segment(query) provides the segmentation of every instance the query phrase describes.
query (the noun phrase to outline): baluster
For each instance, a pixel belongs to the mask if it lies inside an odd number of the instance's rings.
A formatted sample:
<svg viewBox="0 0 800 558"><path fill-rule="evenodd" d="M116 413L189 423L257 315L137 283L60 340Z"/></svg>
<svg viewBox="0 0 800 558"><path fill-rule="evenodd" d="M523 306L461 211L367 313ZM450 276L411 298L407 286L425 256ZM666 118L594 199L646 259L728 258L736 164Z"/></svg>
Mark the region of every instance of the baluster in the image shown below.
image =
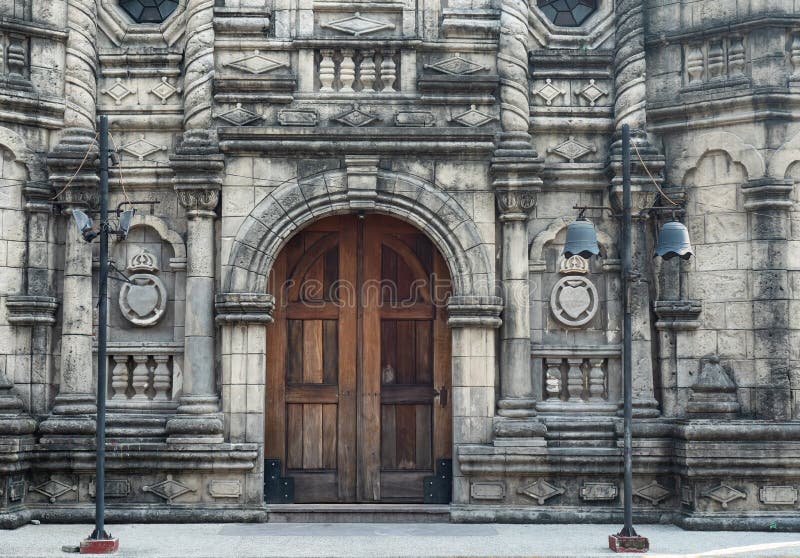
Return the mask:
<svg viewBox="0 0 800 558"><path fill-rule="evenodd" d="M169 355L154 355L153 357L156 365L153 371L153 387L155 391L154 400L161 401L165 401L169 400L168 393L171 381L171 374L168 365Z"/></svg>
<svg viewBox="0 0 800 558"><path fill-rule="evenodd" d="M561 394L562 387L561 366L562 359L558 358L546 358L546 364L547 368L546 373L546 379L545 388L547 399L559 399Z"/></svg>
<svg viewBox="0 0 800 558"><path fill-rule="evenodd" d="M27 56L25 47L26 37L21 37L11 36L8 48L7 49L7 62L9 74L12 76L21 78L24 76Z"/></svg>
<svg viewBox="0 0 800 558"><path fill-rule="evenodd" d="M147 364L148 356L146 355L137 354L132 356L135 364L132 375L132 386L135 392L132 399L137 400L147 399L146 390L149 385L149 371Z"/></svg>
<svg viewBox="0 0 800 558"><path fill-rule="evenodd" d="M374 85L376 77L376 66L373 58L375 53L373 50L365 50L363 53L363 57L360 66L359 75L360 73L360 80L363 87L362 91L369 92L374 91Z"/></svg>
<svg viewBox="0 0 800 558"><path fill-rule="evenodd" d="M689 84L702 80L704 65L703 53L699 45L694 45L690 47L687 57L686 66Z"/></svg>
<svg viewBox="0 0 800 558"><path fill-rule="evenodd" d="M339 92L353 92L353 84L355 80L355 74L354 49L342 49L342 55L343 57L340 66L340 79L342 86Z"/></svg>
<svg viewBox="0 0 800 558"><path fill-rule="evenodd" d="M731 35L728 52L728 65L729 75L740 75L744 73L745 61L745 51L742 37L738 35ZM798 43L798 62L800 62L800 43Z"/></svg>
<svg viewBox="0 0 800 558"><path fill-rule="evenodd" d="M583 373L581 366L583 362L583 358L568 358L567 360L569 367L567 374L567 382L568 400L572 402L580 400L584 388Z"/></svg>
<svg viewBox="0 0 800 558"><path fill-rule="evenodd" d="M793 35L792 39L790 55L790 59L793 69L794 74L800 74L800 32Z"/></svg>
<svg viewBox="0 0 800 558"><path fill-rule="evenodd" d="M711 41L709 46L708 57L708 68L709 78L714 78L722 76L724 72L724 54L721 40Z"/></svg>
<svg viewBox="0 0 800 558"><path fill-rule="evenodd" d="M111 398L113 400L122 400L126 399L126 392L128 385L128 379L129 373L127 363L128 359L128 355L113 355L114 366L111 375L111 382L114 393Z"/></svg>
<svg viewBox="0 0 800 558"><path fill-rule="evenodd" d="M320 50L321 58L319 69L319 78L321 85L320 91L327 92L333 92L334 90L332 85L335 79L335 66L333 58L334 50Z"/></svg>
<svg viewBox="0 0 800 558"><path fill-rule="evenodd" d="M591 367L588 374L588 381L589 401L602 401L605 388L605 371L603 365L605 361L601 358L594 358L589 360L589 362Z"/></svg>
<svg viewBox="0 0 800 558"><path fill-rule="evenodd" d="M396 79L396 65L393 58L394 52L391 50L385 50L382 52L381 73L381 80L384 86L382 92L386 93L395 92L394 85Z"/></svg>

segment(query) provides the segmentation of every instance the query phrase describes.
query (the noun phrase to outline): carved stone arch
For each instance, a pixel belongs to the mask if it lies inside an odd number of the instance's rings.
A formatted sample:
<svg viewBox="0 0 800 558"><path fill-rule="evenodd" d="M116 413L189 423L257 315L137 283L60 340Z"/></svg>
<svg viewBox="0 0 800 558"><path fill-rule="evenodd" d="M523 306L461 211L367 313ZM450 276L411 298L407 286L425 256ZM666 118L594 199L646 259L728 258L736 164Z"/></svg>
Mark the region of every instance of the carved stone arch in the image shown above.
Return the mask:
<svg viewBox="0 0 800 558"><path fill-rule="evenodd" d="M554 241L556 237L567 225L575 219L571 216L561 216L552 220L546 228L538 233L534 238L529 251L529 261L532 263L542 263L544 260L544 250L547 245ZM619 257L616 249L616 245L608 234L599 228L595 227L599 247L604 258L615 259Z"/></svg>
<svg viewBox="0 0 800 558"><path fill-rule="evenodd" d="M139 227L148 227L154 230L158 234L162 241L166 242L172 247L173 256L169 263L170 269L174 271L185 270L187 259L185 243L179 233L169 228L169 225L162 219L154 215L144 214L135 214L131 221L130 230Z"/></svg>
<svg viewBox="0 0 800 558"><path fill-rule="evenodd" d="M745 169L748 179L762 178L765 174L766 170L764 159L754 146L746 143L738 135L728 132L711 132L692 139L690 144L673 163L671 175L677 184L683 185L689 172L696 167L701 159L708 153L715 151L723 151L735 162L742 165Z"/></svg>
<svg viewBox="0 0 800 558"><path fill-rule="evenodd" d="M781 179L786 178L792 165L796 162L800 161L800 132L782 145L771 157L768 164L767 175L771 177Z"/></svg>
<svg viewBox="0 0 800 558"><path fill-rule="evenodd" d="M14 157L15 161L25 167L28 180L45 180L46 176L41 169L42 165L37 165L37 155L27 145L23 137L12 130L4 127L0 127L0 147L6 148Z"/></svg>
<svg viewBox="0 0 800 558"><path fill-rule="evenodd" d="M348 187L346 170L334 170L314 175L282 185L262 200L241 225L232 246L228 264L223 272L223 290L230 293L262 293L266 291L267 278L277 254L295 232L305 225L324 216L367 210L392 216L408 222L427 234L440 251L451 273L454 296L495 297L494 271L481 234L468 214L452 196L418 177L378 169L374 189L357 187L356 182Z"/></svg>

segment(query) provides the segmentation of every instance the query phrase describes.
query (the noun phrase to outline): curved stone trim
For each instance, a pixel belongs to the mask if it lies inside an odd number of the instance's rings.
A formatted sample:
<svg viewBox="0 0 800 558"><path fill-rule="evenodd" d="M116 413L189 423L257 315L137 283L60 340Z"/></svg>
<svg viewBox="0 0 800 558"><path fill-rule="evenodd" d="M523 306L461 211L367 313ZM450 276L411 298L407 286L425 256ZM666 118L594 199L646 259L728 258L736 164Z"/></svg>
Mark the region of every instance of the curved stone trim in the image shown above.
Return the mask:
<svg viewBox="0 0 800 558"><path fill-rule="evenodd" d="M173 251L173 258L170 259L169 266L171 270L181 270L186 268L187 257L186 252L186 248L181 235L177 232L169 228L168 224L162 219L154 215L138 213L131 220L130 231L137 227L148 227L152 229L159 235L160 239L170 244Z"/></svg>
<svg viewBox="0 0 800 558"><path fill-rule="evenodd" d="M747 144L737 135L729 132L712 132L700 136L692 140L688 148L682 152L680 156L673 165L671 174L679 185L685 185L686 176L689 171L695 168L704 155L713 151L723 151L729 155L734 162L739 163L745 167L749 180L765 176L766 166L762 156L753 145Z"/></svg>
<svg viewBox="0 0 800 558"><path fill-rule="evenodd" d="M800 160L800 133L798 133L774 152L768 163L767 171L767 175L776 178L787 178L787 174L792 164Z"/></svg>
<svg viewBox="0 0 800 558"><path fill-rule="evenodd" d="M346 170L337 170L315 175L283 185L262 200L243 222L234 241L227 267L223 272L223 287L226 292L251 293L266 292L266 280L279 251L293 234L305 225L324 216L347 213L364 209L397 217L415 226L427 234L441 252L447 263L451 274L454 295L494 296L494 270L479 231L466 212L452 196L429 183L413 176L378 169L373 187L349 187Z"/></svg>

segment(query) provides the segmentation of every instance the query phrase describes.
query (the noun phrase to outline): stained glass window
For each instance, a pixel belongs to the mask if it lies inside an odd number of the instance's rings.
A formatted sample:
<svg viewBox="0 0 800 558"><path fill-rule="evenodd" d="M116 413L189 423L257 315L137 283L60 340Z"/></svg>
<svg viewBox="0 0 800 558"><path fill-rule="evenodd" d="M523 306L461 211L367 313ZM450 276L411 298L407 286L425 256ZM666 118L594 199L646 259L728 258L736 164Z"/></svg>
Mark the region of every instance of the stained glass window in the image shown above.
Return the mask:
<svg viewBox="0 0 800 558"><path fill-rule="evenodd" d="M130 16L136 23L161 23L175 10L178 4L177 0L121 0L120 5Z"/></svg>
<svg viewBox="0 0 800 558"><path fill-rule="evenodd" d="M597 10L597 0L537 0L537 5L547 18L556 25L567 27L574 27L582 25L589 16Z"/></svg>

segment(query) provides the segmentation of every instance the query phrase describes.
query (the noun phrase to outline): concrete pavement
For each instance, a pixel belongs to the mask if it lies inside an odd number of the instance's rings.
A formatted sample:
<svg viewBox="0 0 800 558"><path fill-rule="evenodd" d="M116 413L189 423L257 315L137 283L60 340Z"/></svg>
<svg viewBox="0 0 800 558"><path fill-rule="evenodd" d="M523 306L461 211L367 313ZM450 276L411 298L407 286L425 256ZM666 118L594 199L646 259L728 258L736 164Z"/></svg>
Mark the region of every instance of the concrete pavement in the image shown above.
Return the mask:
<svg viewBox="0 0 800 558"><path fill-rule="evenodd" d="M614 555L607 547L607 535L619 530L619 525L515 525L493 524L334 524L267 523L263 524L143 524L109 525L109 531L120 539L120 556L164 558L183 557L199 558L304 557L356 558L391 557L568 557L601 557ZM652 552L645 556L662 558L715 557L800 557L800 533L764 532L708 532L684 531L677 527L665 525L643 525L637 528L641 534L649 538ZM62 545L76 545L93 530L91 525L28 525L12 531L0 531L0 557L66 557L71 555L62 551Z"/></svg>

